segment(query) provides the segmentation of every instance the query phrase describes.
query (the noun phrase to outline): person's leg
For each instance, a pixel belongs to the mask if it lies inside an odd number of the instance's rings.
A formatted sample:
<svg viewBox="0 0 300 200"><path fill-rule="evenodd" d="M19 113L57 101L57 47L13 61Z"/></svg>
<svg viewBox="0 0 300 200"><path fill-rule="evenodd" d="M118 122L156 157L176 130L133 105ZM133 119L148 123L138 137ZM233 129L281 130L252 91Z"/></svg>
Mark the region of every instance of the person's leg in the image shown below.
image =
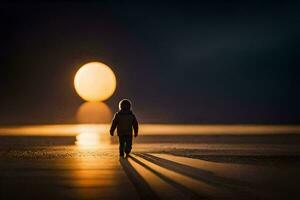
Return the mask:
<svg viewBox="0 0 300 200"><path fill-rule="evenodd" d="M125 141L125 136L119 136L119 154L120 156L124 156L124 150L126 139Z"/></svg>
<svg viewBox="0 0 300 200"><path fill-rule="evenodd" d="M132 146L132 135L126 135L125 138L126 138L126 142L125 153L128 154L131 152Z"/></svg>

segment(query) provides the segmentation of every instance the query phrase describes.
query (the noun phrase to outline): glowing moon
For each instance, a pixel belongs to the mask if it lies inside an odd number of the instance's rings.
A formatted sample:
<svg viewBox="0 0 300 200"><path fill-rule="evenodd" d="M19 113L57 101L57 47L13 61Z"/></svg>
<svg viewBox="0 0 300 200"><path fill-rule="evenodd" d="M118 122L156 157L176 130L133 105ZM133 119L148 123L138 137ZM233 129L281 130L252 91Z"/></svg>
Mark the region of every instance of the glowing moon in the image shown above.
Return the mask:
<svg viewBox="0 0 300 200"><path fill-rule="evenodd" d="M87 101L103 101L109 98L114 92L116 88L116 78L114 73L111 68L104 64L99 62L92 62L84 65L78 70L75 76L74 81L74 86L76 91L81 98Z"/></svg>

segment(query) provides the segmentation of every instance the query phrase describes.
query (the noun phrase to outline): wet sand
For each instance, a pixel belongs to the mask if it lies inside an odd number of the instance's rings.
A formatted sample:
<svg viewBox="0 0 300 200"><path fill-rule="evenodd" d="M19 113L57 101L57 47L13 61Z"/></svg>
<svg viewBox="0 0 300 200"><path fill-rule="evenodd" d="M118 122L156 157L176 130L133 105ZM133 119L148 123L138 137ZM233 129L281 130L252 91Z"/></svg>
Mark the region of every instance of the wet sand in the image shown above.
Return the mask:
<svg viewBox="0 0 300 200"><path fill-rule="evenodd" d="M94 146L76 144L76 137L70 136L0 136L0 199L117 199L300 199L298 184L300 180L300 152L299 147L300 136L296 135L274 136L203 136L157 136L148 135L135 140L132 156L125 159L119 159L116 138L102 137L103 141Z"/></svg>

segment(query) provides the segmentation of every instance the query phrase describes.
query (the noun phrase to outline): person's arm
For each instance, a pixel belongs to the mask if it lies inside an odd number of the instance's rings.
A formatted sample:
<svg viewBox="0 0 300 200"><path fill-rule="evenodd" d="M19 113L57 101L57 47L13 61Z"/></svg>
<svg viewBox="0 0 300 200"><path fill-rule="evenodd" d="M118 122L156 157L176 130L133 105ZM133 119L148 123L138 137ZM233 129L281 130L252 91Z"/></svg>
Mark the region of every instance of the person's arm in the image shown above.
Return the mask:
<svg viewBox="0 0 300 200"><path fill-rule="evenodd" d="M133 114L134 119L133 122L134 136L135 137L139 136L138 135L138 128L139 130L138 122L135 116Z"/></svg>
<svg viewBox="0 0 300 200"><path fill-rule="evenodd" d="M117 112L114 116L113 121L112 119L112 124L110 130L110 135L113 136L114 134L114 132L118 124L118 117Z"/></svg>

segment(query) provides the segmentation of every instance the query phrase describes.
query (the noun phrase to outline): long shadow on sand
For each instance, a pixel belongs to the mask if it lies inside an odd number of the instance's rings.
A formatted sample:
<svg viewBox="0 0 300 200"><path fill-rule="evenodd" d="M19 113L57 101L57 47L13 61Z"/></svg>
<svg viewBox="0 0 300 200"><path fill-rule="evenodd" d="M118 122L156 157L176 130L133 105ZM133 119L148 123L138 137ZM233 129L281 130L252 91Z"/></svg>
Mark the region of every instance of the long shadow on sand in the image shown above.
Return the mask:
<svg viewBox="0 0 300 200"><path fill-rule="evenodd" d="M161 158L148 154L140 154L142 153L138 154L137 155L151 162L178 173L200 180L209 184L215 185L215 186L232 188L249 187L249 183L244 182L233 179L217 176L212 172L205 170L201 169L197 169L189 166L177 163L170 160L168 160Z"/></svg>
<svg viewBox="0 0 300 200"><path fill-rule="evenodd" d="M254 197L253 195L249 195L250 189L248 183L215 175L213 172L196 168L178 163L152 155L143 153L137 153L132 156L128 156L128 159L120 159L120 163L129 178L135 187L141 199L160 199L161 197L151 183L154 179L141 175L141 170L138 168L142 168L148 171L176 190L186 199L210 199L211 197L215 198L235 196L244 199L250 199ZM164 169L169 170L170 173L174 173L180 175L175 177L164 174ZM209 192L200 187L216 188ZM182 182L179 178L181 176L185 176L187 181ZM201 185L202 183L207 184L207 186ZM174 197L178 199L179 195ZM151 166L153 165L158 167Z"/></svg>
<svg viewBox="0 0 300 200"><path fill-rule="evenodd" d="M204 196L199 196L199 194L197 194L188 188L169 178L165 176L161 173L153 169L144 163L134 157L130 156L128 157L143 167L150 171L164 181L168 184L177 189L181 191L186 198L187 199L199 199L208 198Z"/></svg>
<svg viewBox="0 0 300 200"><path fill-rule="evenodd" d="M119 161L123 169L127 175L130 180L133 184L137 191L140 198L143 199L147 200L148 199L159 199L158 197L148 184L141 176L133 167L128 161L126 158L120 158Z"/></svg>

